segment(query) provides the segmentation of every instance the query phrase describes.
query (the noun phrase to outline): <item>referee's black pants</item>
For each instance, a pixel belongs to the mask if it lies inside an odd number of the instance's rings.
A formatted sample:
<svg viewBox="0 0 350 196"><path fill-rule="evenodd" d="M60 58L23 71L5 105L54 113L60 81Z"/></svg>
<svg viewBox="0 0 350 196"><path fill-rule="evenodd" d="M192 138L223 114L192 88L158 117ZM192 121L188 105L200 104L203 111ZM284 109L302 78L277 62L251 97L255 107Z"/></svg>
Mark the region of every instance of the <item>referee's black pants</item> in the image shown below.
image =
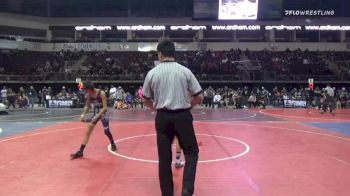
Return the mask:
<svg viewBox="0 0 350 196"><path fill-rule="evenodd" d="M155 123L157 134L157 141L159 161L159 176L161 191L163 196L174 196L173 179L171 166L172 160L172 151L171 146L175 136L178 138L180 146L182 149L185 156L185 164L183 176L182 196L192 195L194 191L194 187L198 158L198 154L199 150L193 126L193 118L191 112L188 110L181 110L179 111L158 111L156 116Z"/></svg>
<svg viewBox="0 0 350 196"><path fill-rule="evenodd" d="M333 112L334 111L336 107L336 103L335 98L328 95L326 95L326 97L325 101L323 105L323 110L325 113L327 109L327 105L330 109L330 112Z"/></svg>

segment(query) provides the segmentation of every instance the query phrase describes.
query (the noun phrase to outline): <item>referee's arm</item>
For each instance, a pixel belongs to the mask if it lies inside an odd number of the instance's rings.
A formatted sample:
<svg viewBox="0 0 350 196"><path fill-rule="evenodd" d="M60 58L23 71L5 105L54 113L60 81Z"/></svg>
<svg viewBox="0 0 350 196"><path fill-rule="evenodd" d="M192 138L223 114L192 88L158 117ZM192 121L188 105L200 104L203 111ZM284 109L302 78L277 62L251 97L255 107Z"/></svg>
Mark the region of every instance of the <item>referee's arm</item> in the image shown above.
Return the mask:
<svg viewBox="0 0 350 196"><path fill-rule="evenodd" d="M142 100L144 104L145 105L151 109L154 110L156 110L153 105L153 101L151 99L147 98L144 96L143 95Z"/></svg>
<svg viewBox="0 0 350 196"><path fill-rule="evenodd" d="M203 91L198 81L195 77L191 71L190 76L188 82L189 91L190 91L192 95L191 104L191 108L199 104L203 101L204 97L203 95Z"/></svg>
<svg viewBox="0 0 350 196"><path fill-rule="evenodd" d="M154 94L152 89L151 88L150 73L148 73L146 77L143 85L142 94L142 100L144 104L145 105L150 108L150 109L155 110L153 101L152 101Z"/></svg>
<svg viewBox="0 0 350 196"><path fill-rule="evenodd" d="M197 105L201 104L204 98L203 94L202 93L201 91L198 95L194 95L192 98L191 103L191 108L192 108Z"/></svg>

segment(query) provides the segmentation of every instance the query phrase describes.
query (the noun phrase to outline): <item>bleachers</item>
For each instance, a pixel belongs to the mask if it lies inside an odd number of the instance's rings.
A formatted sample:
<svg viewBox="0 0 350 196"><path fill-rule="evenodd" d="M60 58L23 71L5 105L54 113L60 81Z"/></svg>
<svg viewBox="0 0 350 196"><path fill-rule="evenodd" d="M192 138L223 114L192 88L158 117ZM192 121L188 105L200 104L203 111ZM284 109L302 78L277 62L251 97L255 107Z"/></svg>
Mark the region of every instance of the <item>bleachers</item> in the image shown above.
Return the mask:
<svg viewBox="0 0 350 196"><path fill-rule="evenodd" d="M311 77L309 76L329 78L336 80L347 79L349 70L348 62L350 59L350 52L333 52L303 51L299 50L293 51L252 51L232 50L228 51L209 51L200 52L194 51L178 52L176 58L178 62L187 67L198 77L204 79L213 78L213 80L221 80L226 77L229 80L278 80L281 78ZM114 80L142 80L147 72L149 70L155 66L154 62L158 58L156 52L108 52L104 51L92 52L46 52L12 51L2 51L0 54L0 67L4 68L2 76L7 75L42 75L51 76L54 72L56 76L64 75L66 80L75 80L69 77L83 76L88 78L101 79L104 75L108 80L108 76ZM89 56L82 62L82 66L73 73L66 75L67 68L79 60L83 56ZM331 69L333 65L337 65L341 71ZM60 78L54 77L53 79L59 80ZM47 80L51 77L45 77Z"/></svg>

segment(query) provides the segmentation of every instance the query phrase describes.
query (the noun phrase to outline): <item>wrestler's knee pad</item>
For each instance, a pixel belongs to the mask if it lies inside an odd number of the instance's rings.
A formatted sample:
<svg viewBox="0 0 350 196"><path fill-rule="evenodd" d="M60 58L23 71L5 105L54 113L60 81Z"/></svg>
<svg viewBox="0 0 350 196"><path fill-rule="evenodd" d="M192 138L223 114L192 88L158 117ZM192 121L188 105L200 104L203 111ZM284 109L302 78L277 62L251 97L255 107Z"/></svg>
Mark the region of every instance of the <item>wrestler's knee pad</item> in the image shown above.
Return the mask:
<svg viewBox="0 0 350 196"><path fill-rule="evenodd" d="M109 132L109 121L108 117L104 117L101 121L103 125L104 129L105 134L106 133Z"/></svg>
<svg viewBox="0 0 350 196"><path fill-rule="evenodd" d="M104 118L101 120L104 127L108 127L109 125L109 119L108 118Z"/></svg>

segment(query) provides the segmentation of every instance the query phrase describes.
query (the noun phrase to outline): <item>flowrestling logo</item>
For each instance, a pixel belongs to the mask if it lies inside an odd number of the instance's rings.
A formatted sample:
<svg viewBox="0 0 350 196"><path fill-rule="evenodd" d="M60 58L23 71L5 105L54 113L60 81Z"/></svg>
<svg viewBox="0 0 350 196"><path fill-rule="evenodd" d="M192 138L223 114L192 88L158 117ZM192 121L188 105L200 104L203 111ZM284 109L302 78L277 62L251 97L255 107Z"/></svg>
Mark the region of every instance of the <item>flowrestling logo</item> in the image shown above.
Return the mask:
<svg viewBox="0 0 350 196"><path fill-rule="evenodd" d="M333 10L285 10L285 16L333 16L335 15L335 11Z"/></svg>

